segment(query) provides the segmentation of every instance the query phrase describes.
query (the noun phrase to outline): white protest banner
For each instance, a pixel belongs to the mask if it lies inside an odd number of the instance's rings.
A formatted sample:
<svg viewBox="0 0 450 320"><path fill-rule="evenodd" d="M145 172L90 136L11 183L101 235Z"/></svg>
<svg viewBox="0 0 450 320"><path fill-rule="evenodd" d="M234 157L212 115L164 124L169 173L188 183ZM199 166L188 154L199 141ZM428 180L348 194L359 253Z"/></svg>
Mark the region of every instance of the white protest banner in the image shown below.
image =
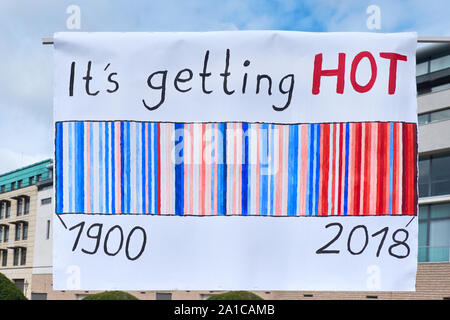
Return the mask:
<svg viewBox="0 0 450 320"><path fill-rule="evenodd" d="M417 117L415 71L416 34L338 33L315 33L272 31L241 31L237 32L171 33L56 33L54 37L55 55L54 93L56 214L61 220L54 228L54 289L95 289L264 290L363 290L414 291L417 262L417 162Z"/></svg>

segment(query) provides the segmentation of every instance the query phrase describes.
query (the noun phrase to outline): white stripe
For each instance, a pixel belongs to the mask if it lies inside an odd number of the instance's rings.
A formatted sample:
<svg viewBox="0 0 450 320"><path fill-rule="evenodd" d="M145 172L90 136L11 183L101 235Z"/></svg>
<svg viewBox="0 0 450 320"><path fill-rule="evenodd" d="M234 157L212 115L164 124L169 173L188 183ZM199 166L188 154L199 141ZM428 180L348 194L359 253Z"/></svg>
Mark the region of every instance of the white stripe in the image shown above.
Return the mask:
<svg viewBox="0 0 450 320"><path fill-rule="evenodd" d="M136 188L137 188L136 192L137 200L136 207L137 213L143 213L144 211L142 205L143 205L142 196L142 180L143 182L142 175L142 153L146 151L144 150L146 149L142 150L142 129L143 123L136 123L136 158L137 156L136 163L137 166L136 171L136 184L137 184Z"/></svg>
<svg viewBox="0 0 450 320"><path fill-rule="evenodd" d="M289 160L289 125L282 125L283 131L284 129L283 140L283 178L282 201L282 215L287 215L288 199L288 192L289 194L288 186L288 182Z"/></svg>
<svg viewBox="0 0 450 320"><path fill-rule="evenodd" d="M155 156L156 151L154 147L154 141L157 140L157 125L156 123L148 123L148 131L151 131L150 138L152 138L148 141L149 151L149 160L148 160L150 164L148 178L152 182L148 185L151 189L149 199L151 196L151 206L149 206L149 211L153 214L157 214L157 205L156 201L157 199L157 195L155 191L155 187L157 183L157 175L153 173L157 164L157 160L154 162ZM164 190L161 187L160 190ZM158 145L159 141L157 141Z"/></svg>
<svg viewBox="0 0 450 320"><path fill-rule="evenodd" d="M398 196L399 199L398 204L398 213L403 214L402 210L403 182L402 178L403 178L403 147L404 147L402 143L403 129L403 124L402 122L399 126L398 137L398 188Z"/></svg>
<svg viewBox="0 0 450 320"><path fill-rule="evenodd" d="M365 173L364 175L366 163L365 162L365 155L367 151L366 149L365 151L365 140L366 132L364 123L361 124L362 129L361 140L361 164L360 185L360 206L359 211L360 209L360 214L364 214L363 210L364 206L364 194L365 190L364 186L365 178Z"/></svg>
<svg viewBox="0 0 450 320"><path fill-rule="evenodd" d="M338 194L339 196L338 190L339 182L340 184L339 177L339 168L340 148L339 144L340 132L340 128L341 124L337 124L336 127L336 138L335 142L336 146L335 161L335 202L334 206L335 210L334 214L336 215L339 209L338 206Z"/></svg>
<svg viewBox="0 0 450 320"><path fill-rule="evenodd" d="M328 159L326 159L328 162L328 172L329 170L328 177L328 215L332 214L331 213L332 205L332 183L333 163L333 134L334 130L333 128L333 124L330 124L329 139L329 155Z"/></svg>
<svg viewBox="0 0 450 320"><path fill-rule="evenodd" d="M193 173L194 177L193 184L193 207L192 214L199 214L199 176L200 156L201 152L200 149L201 137L200 133L201 123L193 123L193 158L194 166Z"/></svg>
<svg viewBox="0 0 450 320"><path fill-rule="evenodd" d="M259 142L257 139L257 127L260 124L250 124L249 140L250 152L250 177L249 181L250 195L250 207L249 214L260 214L256 210L256 179L257 171L256 173L257 151L257 145Z"/></svg>
<svg viewBox="0 0 450 320"><path fill-rule="evenodd" d="M93 160L91 168L92 176L93 181L91 181L91 192L92 196L91 201L93 205L93 212L98 213L99 211L99 203L100 199L99 194L99 174L100 166L98 152L99 154L99 140L98 129L99 123L95 121L92 125L92 133L91 131L92 141L89 142L93 145L92 150L93 154L91 156Z"/></svg>
<svg viewBox="0 0 450 320"><path fill-rule="evenodd" d="M298 135L298 147L297 174L297 182L296 180L297 186L297 204L296 209L297 207L296 215L300 215L301 211L301 206L300 208L301 200L300 202L301 196L301 169L302 161L301 163L302 151L301 145L302 143L302 128L305 124L301 125L297 125Z"/></svg>
<svg viewBox="0 0 450 320"><path fill-rule="evenodd" d="M275 124L274 129L274 136L273 141L274 139L274 144L273 151L274 159L273 163L274 163L273 171L273 176L272 176L274 184L273 203L273 214L276 215L277 213L275 209L276 209L276 204L277 196L276 198L277 182L277 175L279 171L280 169L281 171L281 166L278 161L279 157L278 156L279 145L278 140L279 142L280 126Z"/></svg>
<svg viewBox="0 0 450 320"><path fill-rule="evenodd" d="M234 124L230 123L227 124L226 137L227 137L226 142L226 152L227 174L227 195L226 202L227 214L232 213L233 189L234 184L233 183L234 158L233 147L234 149L233 134L233 128Z"/></svg>
<svg viewBox="0 0 450 320"><path fill-rule="evenodd" d="M165 123L161 123L160 126L160 165L161 175L160 179L161 189L161 195L160 193L161 201L160 210L161 210L160 214L164 214L167 213L166 202L166 196L168 195L169 191L167 190L166 181L167 177L166 172L166 136L166 128L167 124Z"/></svg>
<svg viewBox="0 0 450 320"><path fill-rule="evenodd" d="M69 166L68 164L70 160L68 158L69 153L68 126L69 128L68 123L63 123L62 126L63 130L62 135L63 133L63 157L62 161L63 177L63 212L68 212L69 199L68 198L69 193L68 192L69 182L68 184L69 178Z"/></svg>

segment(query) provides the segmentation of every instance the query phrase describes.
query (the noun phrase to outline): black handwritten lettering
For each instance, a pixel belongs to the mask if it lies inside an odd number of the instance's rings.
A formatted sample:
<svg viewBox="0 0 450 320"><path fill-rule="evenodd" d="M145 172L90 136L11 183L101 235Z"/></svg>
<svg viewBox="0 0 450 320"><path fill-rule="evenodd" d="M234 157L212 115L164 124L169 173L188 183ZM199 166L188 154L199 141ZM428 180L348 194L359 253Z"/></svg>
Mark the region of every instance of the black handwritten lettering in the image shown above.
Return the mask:
<svg viewBox="0 0 450 320"><path fill-rule="evenodd" d="M165 71L157 71L153 73L148 77L147 82L148 86L153 89L157 90L161 90L160 99L159 103L151 107L146 104L145 100L141 100L146 108L150 110L155 110L157 109L164 103L165 99L166 86L167 70L163 70ZM153 77L157 75L161 75L161 84L157 86L155 86L152 82Z"/></svg>
<svg viewBox="0 0 450 320"><path fill-rule="evenodd" d="M87 67L87 69L86 76L82 78L84 79L86 83L85 84L85 89L87 94L93 96L95 96L100 92L98 91L91 93L90 90L90 81L93 79L90 74L91 70L91 66L92 62L90 61L89 60Z"/></svg>

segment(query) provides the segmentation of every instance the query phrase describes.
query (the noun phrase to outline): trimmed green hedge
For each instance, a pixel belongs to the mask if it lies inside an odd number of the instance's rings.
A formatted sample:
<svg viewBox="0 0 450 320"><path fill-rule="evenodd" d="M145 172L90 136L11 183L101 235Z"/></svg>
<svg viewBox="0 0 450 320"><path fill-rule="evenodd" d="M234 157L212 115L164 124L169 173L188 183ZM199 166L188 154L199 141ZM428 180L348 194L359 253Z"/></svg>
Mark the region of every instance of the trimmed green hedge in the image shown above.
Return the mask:
<svg viewBox="0 0 450 320"><path fill-rule="evenodd" d="M4 275L0 272L0 300L27 300L27 299L16 285L11 281Z"/></svg>
<svg viewBox="0 0 450 320"><path fill-rule="evenodd" d="M83 298L83 300L139 300L138 298L126 292L120 291L106 291L99 293L95 294L91 294Z"/></svg>
<svg viewBox="0 0 450 320"><path fill-rule="evenodd" d="M247 291L229 291L229 292L218 294L212 295L212 296L207 299L209 300L264 300L263 298L251 292Z"/></svg>

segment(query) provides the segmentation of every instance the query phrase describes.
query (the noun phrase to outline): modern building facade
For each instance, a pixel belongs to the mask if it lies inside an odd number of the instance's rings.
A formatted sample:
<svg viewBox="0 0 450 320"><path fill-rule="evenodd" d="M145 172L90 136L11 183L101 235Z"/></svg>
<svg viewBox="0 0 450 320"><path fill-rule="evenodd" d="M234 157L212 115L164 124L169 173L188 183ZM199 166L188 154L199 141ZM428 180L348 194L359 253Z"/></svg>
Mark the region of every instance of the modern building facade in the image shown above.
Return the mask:
<svg viewBox="0 0 450 320"><path fill-rule="evenodd" d="M4 274L14 282L22 291L27 297L31 297L33 265L36 258L35 251L35 246L37 215L37 211L38 185L44 181L51 181L52 177L51 172L52 160L41 161L41 162L0 175L0 272Z"/></svg>
<svg viewBox="0 0 450 320"><path fill-rule="evenodd" d="M439 299L450 298L450 44L430 46L417 50L418 130L419 165L419 238L418 267L416 292L358 292L316 291L312 292L294 291L280 291L254 292L266 299ZM52 170L52 160L46 160L24 168L0 175L0 271L10 278L22 289L26 296L32 299L80 299L93 291L52 291L52 229L54 208ZM209 291L140 291L131 293L141 299L205 299L217 292Z"/></svg>

